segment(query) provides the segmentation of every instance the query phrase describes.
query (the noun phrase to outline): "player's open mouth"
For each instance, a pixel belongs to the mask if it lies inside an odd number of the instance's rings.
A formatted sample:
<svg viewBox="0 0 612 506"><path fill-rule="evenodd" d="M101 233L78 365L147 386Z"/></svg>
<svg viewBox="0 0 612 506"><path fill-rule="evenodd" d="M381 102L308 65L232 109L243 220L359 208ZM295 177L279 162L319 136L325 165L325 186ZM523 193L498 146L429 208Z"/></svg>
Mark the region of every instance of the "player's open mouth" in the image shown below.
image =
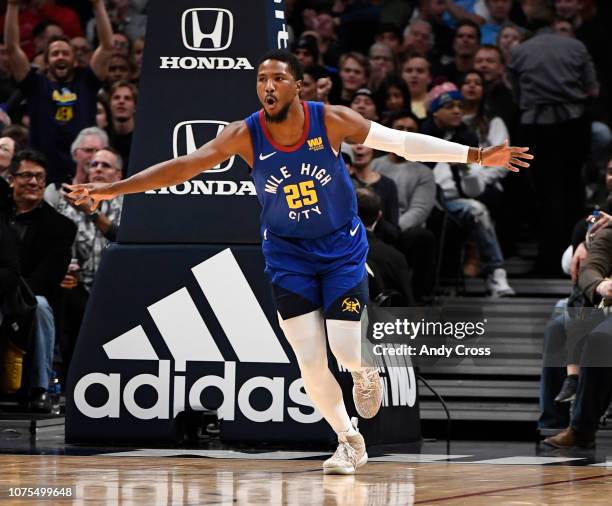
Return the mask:
<svg viewBox="0 0 612 506"><path fill-rule="evenodd" d="M268 96L267 98L266 96L265 103L269 106L267 107L272 107L276 104L277 100L273 97L272 96Z"/></svg>

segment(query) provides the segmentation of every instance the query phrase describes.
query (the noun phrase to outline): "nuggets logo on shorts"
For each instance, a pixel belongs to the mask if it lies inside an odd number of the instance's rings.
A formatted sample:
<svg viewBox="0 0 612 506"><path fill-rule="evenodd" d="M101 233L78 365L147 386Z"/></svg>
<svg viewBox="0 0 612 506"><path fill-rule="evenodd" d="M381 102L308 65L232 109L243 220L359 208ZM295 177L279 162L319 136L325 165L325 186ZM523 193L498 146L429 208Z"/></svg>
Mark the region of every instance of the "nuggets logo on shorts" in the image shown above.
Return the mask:
<svg viewBox="0 0 612 506"><path fill-rule="evenodd" d="M350 312L359 313L360 309L360 303L358 299L354 298L346 297L342 302L342 312Z"/></svg>

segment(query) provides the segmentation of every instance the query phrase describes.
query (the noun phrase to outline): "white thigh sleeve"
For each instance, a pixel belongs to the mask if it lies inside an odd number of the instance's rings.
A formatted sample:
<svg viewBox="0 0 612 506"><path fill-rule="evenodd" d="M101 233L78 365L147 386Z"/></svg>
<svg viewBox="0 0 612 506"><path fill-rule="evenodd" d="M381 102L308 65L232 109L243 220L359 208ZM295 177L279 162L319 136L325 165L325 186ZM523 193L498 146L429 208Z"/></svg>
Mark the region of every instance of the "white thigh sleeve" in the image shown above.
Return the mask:
<svg viewBox="0 0 612 506"><path fill-rule="evenodd" d="M363 144L373 149L394 153L407 159L413 161L434 162L467 163L467 159L469 147L427 135L391 129L372 121L368 135Z"/></svg>

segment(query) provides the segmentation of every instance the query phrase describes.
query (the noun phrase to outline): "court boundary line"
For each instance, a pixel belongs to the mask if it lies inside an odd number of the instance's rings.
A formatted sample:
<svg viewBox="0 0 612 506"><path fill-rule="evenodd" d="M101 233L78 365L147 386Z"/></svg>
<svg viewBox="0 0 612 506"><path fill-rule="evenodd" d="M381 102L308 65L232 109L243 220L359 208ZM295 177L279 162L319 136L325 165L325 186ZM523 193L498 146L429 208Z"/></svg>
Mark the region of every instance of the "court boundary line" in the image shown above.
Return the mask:
<svg viewBox="0 0 612 506"><path fill-rule="evenodd" d="M449 500L485 495L507 491L518 490L541 487L566 483L570 483L595 479L612 476L612 473L606 473L606 474L584 477L568 480L563 480L523 486L510 487L479 492L442 497L424 500L416 501L412 504L425 504L433 502L439 502Z"/></svg>

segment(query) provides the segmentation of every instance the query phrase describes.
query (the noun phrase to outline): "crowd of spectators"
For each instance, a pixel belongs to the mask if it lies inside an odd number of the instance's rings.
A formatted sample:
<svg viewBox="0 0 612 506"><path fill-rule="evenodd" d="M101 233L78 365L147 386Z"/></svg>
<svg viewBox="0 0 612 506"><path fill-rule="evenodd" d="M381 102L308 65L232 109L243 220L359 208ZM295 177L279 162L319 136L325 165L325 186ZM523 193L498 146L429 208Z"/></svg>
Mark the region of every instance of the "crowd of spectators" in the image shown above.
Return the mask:
<svg viewBox="0 0 612 506"><path fill-rule="evenodd" d="M509 143L529 146L536 157L529 171L509 175L504 168L483 168L475 164L419 163L357 145L343 144L342 153L357 191L360 213L369 233L372 296L392 288L402 305L428 304L434 295L442 264L452 276L482 277L488 294L496 298L514 294L505 270L505 258L517 255L517 240L527 232L538 244L538 255L532 276L561 276L560 258L571 238L573 225L582 219L589 205L607 197L602 181L612 136L610 132L612 69L606 49L612 46L609 1L585 0L286 0L285 7L292 37L291 46L305 72L300 98L349 106L367 118L399 130L419 132L477 147ZM121 200L109 202L94 214L85 206L76 207L64 198L63 183L111 180L124 176L128 168L144 46L147 0L0 0L2 40L0 47L0 258L1 293L26 281L38 301L26 359L33 375L26 394L32 409L49 409L45 387L54 353L66 371L102 249L115 238L121 212ZM4 367L20 368L25 344L16 337L3 353ZM5 382L3 390L17 390L20 385ZM51 228L45 220L56 220Z"/></svg>
<svg viewBox="0 0 612 506"><path fill-rule="evenodd" d="M54 368L64 380L102 251L110 241L115 241L123 204L120 198L106 203L93 213L88 205L75 206L66 196L63 184L117 180L124 176L128 168L144 46L147 1L110 0L68 1L42 0L8 0L0 2L2 42L0 46L0 322L0 390L4 393L16 393L30 411L49 412L53 406L48 390Z"/></svg>

